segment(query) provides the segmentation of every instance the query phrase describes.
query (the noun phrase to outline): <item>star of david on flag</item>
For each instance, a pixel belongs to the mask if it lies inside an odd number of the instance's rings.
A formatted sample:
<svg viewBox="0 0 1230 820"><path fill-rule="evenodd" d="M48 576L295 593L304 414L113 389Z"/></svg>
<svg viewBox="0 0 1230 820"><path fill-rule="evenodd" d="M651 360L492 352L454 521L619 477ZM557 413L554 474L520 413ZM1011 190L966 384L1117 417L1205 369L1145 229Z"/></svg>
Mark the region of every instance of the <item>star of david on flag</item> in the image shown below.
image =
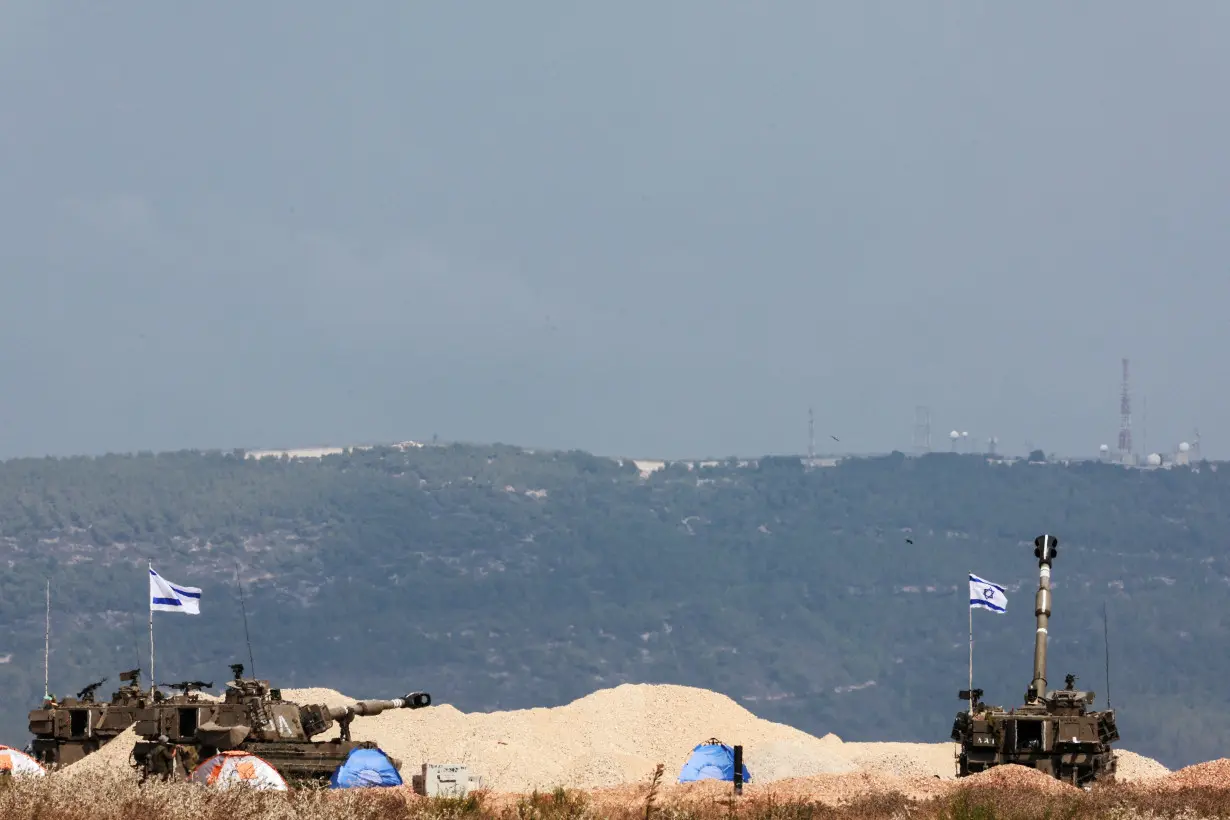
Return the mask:
<svg viewBox="0 0 1230 820"><path fill-rule="evenodd" d="M970 609L983 608L998 613L1005 613L1007 601L1003 586L980 578L970 572L969 576L970 592Z"/></svg>

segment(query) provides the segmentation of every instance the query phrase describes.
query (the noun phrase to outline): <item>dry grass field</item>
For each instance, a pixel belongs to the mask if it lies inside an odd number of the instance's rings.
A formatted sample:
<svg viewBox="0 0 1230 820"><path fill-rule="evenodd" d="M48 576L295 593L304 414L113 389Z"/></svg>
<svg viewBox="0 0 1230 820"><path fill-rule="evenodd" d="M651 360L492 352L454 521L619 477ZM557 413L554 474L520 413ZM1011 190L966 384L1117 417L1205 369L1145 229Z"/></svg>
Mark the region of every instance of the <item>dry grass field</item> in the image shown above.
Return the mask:
<svg viewBox="0 0 1230 820"><path fill-rule="evenodd" d="M108 773L93 773L70 779L53 777L0 781L0 816L6 820L324 820L425 820L437 818L474 818L480 820L553 820L601 818L620 820L711 820L789 818L952 820L1089 820L1096 818L1230 818L1230 761L1213 761L1146 782L1118 784L1086 790L1075 789L1019 767L1009 767L961 781L934 782L925 789L921 779L896 781L865 773L822 775L754 787L747 785L742 796L734 797L730 784L711 781L681 786L663 783L660 773L642 783L602 789L562 789L526 794L477 792L463 799L427 799L405 788L338 791L307 789L284 792L257 792L240 788L217 790L181 783L149 783L142 787Z"/></svg>

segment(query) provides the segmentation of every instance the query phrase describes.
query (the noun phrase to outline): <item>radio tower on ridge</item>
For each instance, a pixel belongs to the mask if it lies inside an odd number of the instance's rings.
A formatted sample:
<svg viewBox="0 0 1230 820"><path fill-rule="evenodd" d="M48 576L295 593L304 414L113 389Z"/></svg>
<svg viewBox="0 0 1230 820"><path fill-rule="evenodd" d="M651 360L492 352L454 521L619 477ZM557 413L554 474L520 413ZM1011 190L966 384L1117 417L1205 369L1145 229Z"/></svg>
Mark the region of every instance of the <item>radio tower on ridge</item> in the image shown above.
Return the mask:
<svg viewBox="0 0 1230 820"><path fill-rule="evenodd" d="M914 438L913 442L916 453L923 454L931 452L931 430L930 407L919 405L916 409L916 418L914 428Z"/></svg>
<svg viewBox="0 0 1230 820"><path fill-rule="evenodd" d="M1132 452L1131 419L1129 379L1129 360L1125 357L1122 361L1121 419L1121 423L1118 440L1118 445L1121 461L1130 464Z"/></svg>
<svg viewBox="0 0 1230 820"><path fill-rule="evenodd" d="M813 408L809 406L808 413L808 426L809 440L807 453L809 466L811 466L815 458L814 412Z"/></svg>

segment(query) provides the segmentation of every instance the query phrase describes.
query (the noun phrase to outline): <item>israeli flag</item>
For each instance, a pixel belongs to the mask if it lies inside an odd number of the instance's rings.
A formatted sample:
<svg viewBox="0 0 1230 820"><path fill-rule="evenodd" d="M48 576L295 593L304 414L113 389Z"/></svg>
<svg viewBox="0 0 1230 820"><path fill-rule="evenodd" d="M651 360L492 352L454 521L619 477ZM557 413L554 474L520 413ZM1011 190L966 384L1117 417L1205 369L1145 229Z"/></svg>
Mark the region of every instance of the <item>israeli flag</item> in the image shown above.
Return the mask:
<svg viewBox="0 0 1230 820"><path fill-rule="evenodd" d="M969 577L970 593L970 608L985 608L997 613L1005 613L1007 601L1003 586L982 579L971 573Z"/></svg>
<svg viewBox="0 0 1230 820"><path fill-rule="evenodd" d="M183 587L173 584L160 576L150 566L150 611L180 612L188 614L200 614L200 603L201 589L191 587Z"/></svg>

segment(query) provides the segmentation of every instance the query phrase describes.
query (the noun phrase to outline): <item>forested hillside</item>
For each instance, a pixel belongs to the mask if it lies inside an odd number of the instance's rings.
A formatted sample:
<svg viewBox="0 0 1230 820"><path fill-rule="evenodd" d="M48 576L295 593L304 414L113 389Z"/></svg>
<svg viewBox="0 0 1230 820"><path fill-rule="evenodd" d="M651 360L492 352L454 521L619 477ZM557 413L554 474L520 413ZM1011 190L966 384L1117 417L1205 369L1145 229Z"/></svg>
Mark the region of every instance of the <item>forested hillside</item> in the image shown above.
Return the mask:
<svg viewBox="0 0 1230 820"><path fill-rule="evenodd" d="M1230 471L1209 464L1149 472L1096 464L989 463L981 457L944 454L857 459L807 472L797 459L773 458L692 469L677 464L644 479L633 465L582 453L531 453L510 446L454 446L370 449L314 460L245 459L242 453L183 453L10 461L0 464L0 626L0 743L26 744L25 715L42 694L44 580L52 579L51 691L62 696L100 678L148 664L146 560L175 583L203 587L202 616L156 613L158 680L226 680L226 663L248 660L235 577L243 578L258 674L284 686L324 685L359 696L396 696L413 687L467 711L552 705L625 681L679 682L723 691L763 717L857 740L946 740L968 675L966 573L974 572L1008 587L1008 614L974 613L975 681L991 703L1017 704L1030 680L1032 649L1033 537L1045 531L1058 535L1049 678L1055 686L1071 671L1105 703L1102 605L1109 611L1112 695L1125 746L1175 766L1230 753L1230 661L1223 650L1230 635Z"/></svg>

